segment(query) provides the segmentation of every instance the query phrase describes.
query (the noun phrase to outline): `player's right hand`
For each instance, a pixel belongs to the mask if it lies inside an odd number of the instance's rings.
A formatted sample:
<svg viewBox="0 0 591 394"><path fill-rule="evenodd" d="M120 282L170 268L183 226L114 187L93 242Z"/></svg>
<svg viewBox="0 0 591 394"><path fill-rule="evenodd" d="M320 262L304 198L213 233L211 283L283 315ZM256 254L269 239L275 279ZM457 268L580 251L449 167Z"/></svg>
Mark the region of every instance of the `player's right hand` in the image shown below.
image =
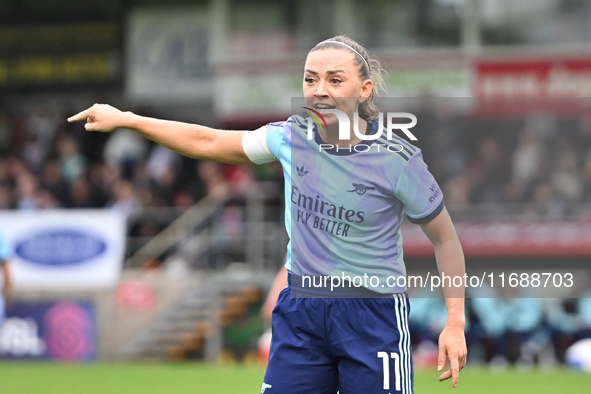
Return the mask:
<svg viewBox="0 0 591 394"><path fill-rule="evenodd" d="M68 122L73 122L86 119L85 129L88 131L110 132L119 127L124 127L126 123L126 119L131 114L128 112L123 112L107 104L94 104L93 106L73 116L68 118Z"/></svg>

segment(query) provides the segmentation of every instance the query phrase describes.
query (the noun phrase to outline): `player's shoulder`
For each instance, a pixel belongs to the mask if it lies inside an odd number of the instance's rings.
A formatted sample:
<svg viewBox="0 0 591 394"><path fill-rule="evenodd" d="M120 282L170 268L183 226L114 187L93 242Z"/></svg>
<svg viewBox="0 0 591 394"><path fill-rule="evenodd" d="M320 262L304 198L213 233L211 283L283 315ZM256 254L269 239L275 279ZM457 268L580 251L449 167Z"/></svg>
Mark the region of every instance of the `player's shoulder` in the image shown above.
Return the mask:
<svg viewBox="0 0 591 394"><path fill-rule="evenodd" d="M306 131L308 126L306 118L300 115L291 115L285 123L287 127L290 127L293 131L300 132L304 132Z"/></svg>
<svg viewBox="0 0 591 394"><path fill-rule="evenodd" d="M388 156L391 160L403 162L405 163L411 161L412 157L422 158L421 150L405 139L394 134L389 137L384 129L382 133L376 142L385 147L384 152L395 153L394 155L389 154Z"/></svg>

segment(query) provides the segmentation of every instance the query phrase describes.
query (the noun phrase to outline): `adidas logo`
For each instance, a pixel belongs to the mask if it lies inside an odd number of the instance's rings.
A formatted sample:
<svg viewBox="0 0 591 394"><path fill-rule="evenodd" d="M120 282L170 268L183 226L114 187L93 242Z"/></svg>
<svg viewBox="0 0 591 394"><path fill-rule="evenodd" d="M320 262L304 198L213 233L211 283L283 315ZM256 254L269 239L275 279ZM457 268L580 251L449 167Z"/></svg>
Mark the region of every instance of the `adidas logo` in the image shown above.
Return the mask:
<svg viewBox="0 0 591 394"><path fill-rule="evenodd" d="M303 164L301 168L300 168L296 166L298 176L302 177L309 173L305 170Z"/></svg>

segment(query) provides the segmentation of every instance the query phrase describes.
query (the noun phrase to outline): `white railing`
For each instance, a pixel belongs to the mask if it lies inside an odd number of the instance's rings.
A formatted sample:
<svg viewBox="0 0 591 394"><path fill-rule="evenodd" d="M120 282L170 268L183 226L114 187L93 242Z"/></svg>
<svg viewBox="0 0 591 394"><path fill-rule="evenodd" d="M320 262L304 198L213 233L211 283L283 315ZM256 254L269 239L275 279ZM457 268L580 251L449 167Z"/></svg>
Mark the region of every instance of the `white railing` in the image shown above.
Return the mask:
<svg viewBox="0 0 591 394"><path fill-rule="evenodd" d="M139 223L144 219L152 222L156 221L161 225L169 221L165 229L153 237L129 237L128 245L132 250L132 254L125 261L125 268L137 268L149 261L161 260L163 256L178 254L192 267L222 268L223 263L210 261L213 255L228 253L241 256L251 268L260 269L279 267L285 253L287 238L283 225L283 204L280 184L269 182L255 182L248 186L243 194L232 194L230 184L224 184L219 186L196 204L180 214L177 210L166 208L160 210L150 209L131 218L130 223ZM221 223L220 216L225 208L236 205L244 219L237 224L240 228L236 232L228 233ZM270 205L275 211L269 209L269 200L275 203ZM229 263L232 257L222 259ZM219 245L231 245L227 249ZM135 250L140 242L144 245Z"/></svg>

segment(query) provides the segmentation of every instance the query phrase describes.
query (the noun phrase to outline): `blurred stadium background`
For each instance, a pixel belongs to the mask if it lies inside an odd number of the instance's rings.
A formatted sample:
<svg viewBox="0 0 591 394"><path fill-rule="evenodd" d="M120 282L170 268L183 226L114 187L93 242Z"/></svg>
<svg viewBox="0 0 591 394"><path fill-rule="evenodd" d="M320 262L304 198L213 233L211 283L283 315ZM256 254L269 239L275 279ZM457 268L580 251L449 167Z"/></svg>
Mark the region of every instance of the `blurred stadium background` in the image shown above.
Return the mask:
<svg viewBox="0 0 591 394"><path fill-rule="evenodd" d="M196 361L255 364L235 369L188 364L180 375L168 375L169 364L155 364L142 372L159 365L170 390L185 370L204 370L194 384L214 378L213 388L177 387L179 392L230 392L261 384L263 371L257 341L268 326L259 310L283 259L287 240L283 225L282 172L277 162L259 167L223 165L186 159L122 129L109 134L85 133L82 124L66 124L67 117L99 101L144 115L235 129L253 129L290 116L291 97L301 96L301 68L308 49L334 34L349 34L378 55L388 73L388 97L405 97L403 106L420 119L415 132L426 161L443 190L464 247L469 271L566 269L577 274L577 287L527 295L518 289L476 294L468 303L469 366L481 366L473 388L499 385L508 393L522 390L499 380L514 382L527 375L487 375L513 365L530 373L527 388L583 392L591 381L588 376L563 373L546 381L535 373L563 366L569 346L591 336L591 287L586 270L591 262L591 6L590 0L285 0L120 0L0 0L0 229L14 251L10 261L15 286L7 318L0 330L0 381L11 392L51 392L51 376L78 371L28 364L32 361L63 362ZM417 297L411 321L419 387L425 378L419 367L433 365L433 344L446 318L442 299ZM404 225L405 257L409 271L435 269L432 251L418 227ZM35 371L39 382L26 389L16 381ZM126 382L126 392L150 392L148 387ZM72 393L85 384L85 373L77 376ZM227 376L250 376L243 381L224 381ZM126 371L135 364L111 364ZM86 380L100 386L100 374Z"/></svg>

